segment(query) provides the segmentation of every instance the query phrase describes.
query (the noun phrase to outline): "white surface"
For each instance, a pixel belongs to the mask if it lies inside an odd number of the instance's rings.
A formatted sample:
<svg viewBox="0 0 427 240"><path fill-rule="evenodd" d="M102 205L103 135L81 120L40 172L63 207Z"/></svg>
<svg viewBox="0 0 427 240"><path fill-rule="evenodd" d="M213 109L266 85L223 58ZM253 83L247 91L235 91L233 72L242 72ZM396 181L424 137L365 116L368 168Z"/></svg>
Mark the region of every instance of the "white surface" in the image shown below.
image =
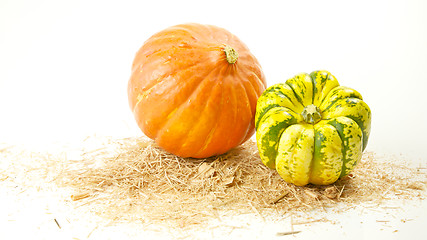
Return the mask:
<svg viewBox="0 0 427 240"><path fill-rule="evenodd" d="M424 150L426 146L427 120L425 90L427 86L427 14L427 0L381 1L212 1L107 1L1 0L0 5L0 143L13 144L22 144L35 149L46 148L46 143L79 141L89 135L113 136L122 137L140 135L127 104L127 83L134 54L149 36L169 26L181 23L196 22L224 27L244 41L261 63L269 85L284 81L297 73L325 69L335 75L341 84L358 90L371 108L373 116L372 129L368 150L386 154L401 154L415 162L427 161ZM354 224L354 234L361 234L372 226L366 222L359 224L359 219L344 214L342 221ZM399 238L419 229L403 231L413 225L408 223L397 233L390 236ZM323 231L341 231L332 226L328 226ZM372 236L357 235L368 239Z"/></svg>
<svg viewBox="0 0 427 240"><path fill-rule="evenodd" d="M214 220L203 226L197 226L193 229L185 230L173 228L169 229L162 226L145 225L138 221L131 223L118 223L107 219L103 219L87 212L84 208L73 207L69 200L64 204L64 199L68 196L67 192L48 192L49 189L40 190L30 189L10 188L0 185L2 196L0 211L2 215L0 219L0 239L162 239L308 239L399 239L424 240L427 236L424 230L427 219L427 201L391 201L379 205L375 202L363 204L347 210L335 212L337 208L294 214L261 218L254 214L235 216L221 216L221 221ZM292 236L281 236L277 234L295 231L300 231Z"/></svg>

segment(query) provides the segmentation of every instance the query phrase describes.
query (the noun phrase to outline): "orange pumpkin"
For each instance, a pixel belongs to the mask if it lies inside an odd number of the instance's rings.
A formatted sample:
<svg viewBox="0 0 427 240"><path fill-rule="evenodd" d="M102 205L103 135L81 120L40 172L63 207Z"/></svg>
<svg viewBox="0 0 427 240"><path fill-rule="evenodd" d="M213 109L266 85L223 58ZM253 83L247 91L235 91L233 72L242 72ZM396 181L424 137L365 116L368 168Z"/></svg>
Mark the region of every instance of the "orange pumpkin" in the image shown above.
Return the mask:
<svg viewBox="0 0 427 240"><path fill-rule="evenodd" d="M182 157L204 158L225 153L232 148L242 144L254 134L254 118L257 100L266 87L265 77L257 60L250 52L246 45L235 36L226 30L215 26L196 24L183 24L168 28L155 34L146 41L136 54L132 67L132 74L128 84L128 94L130 107L138 125L145 135L154 140L161 147L169 152Z"/></svg>

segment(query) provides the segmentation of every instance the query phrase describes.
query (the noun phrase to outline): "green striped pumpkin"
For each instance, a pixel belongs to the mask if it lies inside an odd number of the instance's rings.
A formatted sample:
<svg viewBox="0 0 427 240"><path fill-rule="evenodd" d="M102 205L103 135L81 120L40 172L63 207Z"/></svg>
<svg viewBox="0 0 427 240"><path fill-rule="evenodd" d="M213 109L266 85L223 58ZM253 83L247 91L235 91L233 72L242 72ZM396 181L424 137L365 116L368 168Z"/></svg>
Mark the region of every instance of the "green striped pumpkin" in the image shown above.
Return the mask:
<svg viewBox="0 0 427 240"><path fill-rule="evenodd" d="M262 162L270 168L275 169L285 181L300 186L308 184L327 185L348 174L362 157L362 153L366 146L370 132L371 118L370 109L358 92L350 88L341 86L333 75L326 71L315 71L309 74L304 73L297 75L283 83L276 84L266 89L264 93L258 99L255 118L256 136L257 144Z"/></svg>

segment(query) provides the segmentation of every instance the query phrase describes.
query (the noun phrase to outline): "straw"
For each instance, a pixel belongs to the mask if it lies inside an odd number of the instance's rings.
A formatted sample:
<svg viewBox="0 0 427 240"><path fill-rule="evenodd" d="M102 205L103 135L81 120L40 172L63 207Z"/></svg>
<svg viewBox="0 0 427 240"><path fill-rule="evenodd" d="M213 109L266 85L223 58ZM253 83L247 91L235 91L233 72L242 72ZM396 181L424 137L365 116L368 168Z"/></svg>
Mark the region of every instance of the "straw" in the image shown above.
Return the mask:
<svg viewBox="0 0 427 240"><path fill-rule="evenodd" d="M252 139L223 155L202 159L181 158L166 152L156 145L154 141L144 138L127 138L125 139L109 139L91 149L86 147L80 148L80 155L73 159L63 154L29 153L25 152L12 154L14 148L3 150L0 155L10 158L22 158L23 154L32 158L23 169L37 177L45 179L46 175L56 184L57 188L70 188L72 193L69 197L76 207L91 206L91 211L105 218L123 221L139 221L152 224L162 224L181 227L201 224L212 219L219 219L223 216L250 213L263 217L275 212L279 214L337 207L340 203L350 207L362 202L375 202L380 203L392 199L425 199L426 178L425 167L411 168L401 162L388 159L379 162L374 152L366 152L354 171L346 177L331 185L325 186L308 185L301 188L284 182L275 171L264 166L259 157L256 144ZM0 178L5 180L11 175L3 173ZM26 173L27 179L32 177Z"/></svg>

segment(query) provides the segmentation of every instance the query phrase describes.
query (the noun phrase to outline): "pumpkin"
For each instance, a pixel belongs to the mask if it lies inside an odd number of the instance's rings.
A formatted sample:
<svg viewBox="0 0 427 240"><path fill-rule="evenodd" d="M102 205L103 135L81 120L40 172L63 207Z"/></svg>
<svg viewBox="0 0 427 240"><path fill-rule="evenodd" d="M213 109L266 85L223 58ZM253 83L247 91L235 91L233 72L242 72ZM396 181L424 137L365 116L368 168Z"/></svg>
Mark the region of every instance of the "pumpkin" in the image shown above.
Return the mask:
<svg viewBox="0 0 427 240"><path fill-rule="evenodd" d="M327 71L315 71L309 74L304 73L299 74L283 83L276 84L265 90L258 100L255 119L257 144L262 162L270 168L275 169L286 182L301 186L311 183L318 185L328 185L342 177L348 175L362 156L362 152L366 148L370 132L371 118L371 110L363 100L361 94L353 89L339 85L337 79Z"/></svg>
<svg viewBox="0 0 427 240"><path fill-rule="evenodd" d="M257 60L242 41L225 29L215 26L190 23L170 27L151 36L142 46L136 54L132 66L132 72L128 85L128 96L130 108L139 127L145 135L154 140L162 148L169 152L182 157L203 158L222 154L244 142L252 136L255 131L254 122L257 100L266 87L266 81L260 65Z"/></svg>

